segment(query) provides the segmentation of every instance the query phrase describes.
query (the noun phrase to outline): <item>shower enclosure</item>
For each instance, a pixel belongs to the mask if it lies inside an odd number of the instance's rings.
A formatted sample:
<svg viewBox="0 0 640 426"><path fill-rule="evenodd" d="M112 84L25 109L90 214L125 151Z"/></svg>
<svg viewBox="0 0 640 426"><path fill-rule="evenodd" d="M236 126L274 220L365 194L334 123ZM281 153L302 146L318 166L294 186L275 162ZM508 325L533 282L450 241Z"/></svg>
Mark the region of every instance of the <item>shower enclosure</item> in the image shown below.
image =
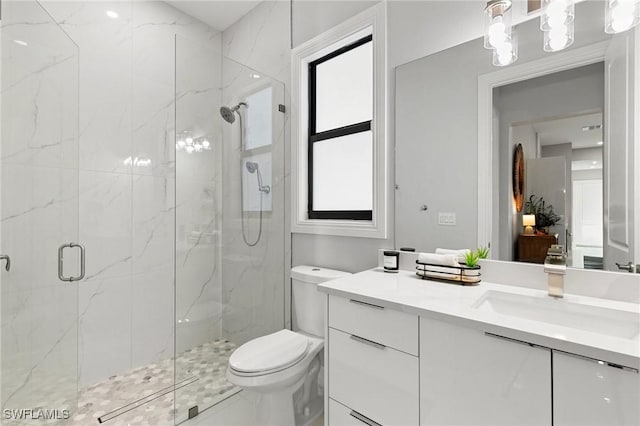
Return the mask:
<svg viewBox="0 0 640 426"><path fill-rule="evenodd" d="M1 74L2 86L1 112L0 185L0 252L11 263L2 263L1 288L1 374L0 395L3 409L49 408L59 410L56 415L66 417L77 404L78 304L78 288L76 282L81 276L76 250L62 245L79 242L78 211L79 174L78 169L78 135L79 51L75 44L36 2L11 2L2 4ZM3 420L8 423L7 415L3 410Z"/></svg>
<svg viewBox="0 0 640 426"><path fill-rule="evenodd" d="M222 34L162 2L48 2L3 0L1 28L0 255L0 339L0 424L42 424L43 414L50 424L88 425L92 424L175 425L241 391L226 382L227 361L235 348L249 340L285 328L284 220L285 84L222 55ZM222 107L228 107L234 120L223 120Z"/></svg>
<svg viewBox="0 0 640 426"><path fill-rule="evenodd" d="M230 354L239 345L249 340L284 328L284 113L279 110L284 101L284 84L221 55L216 50L183 37L176 36L176 353L176 384L194 382L178 390L176 396L177 419L185 418L196 404L200 411L239 391L227 382L224 374ZM198 366L204 359L208 360L205 369ZM190 357L199 361L195 363L185 361Z"/></svg>

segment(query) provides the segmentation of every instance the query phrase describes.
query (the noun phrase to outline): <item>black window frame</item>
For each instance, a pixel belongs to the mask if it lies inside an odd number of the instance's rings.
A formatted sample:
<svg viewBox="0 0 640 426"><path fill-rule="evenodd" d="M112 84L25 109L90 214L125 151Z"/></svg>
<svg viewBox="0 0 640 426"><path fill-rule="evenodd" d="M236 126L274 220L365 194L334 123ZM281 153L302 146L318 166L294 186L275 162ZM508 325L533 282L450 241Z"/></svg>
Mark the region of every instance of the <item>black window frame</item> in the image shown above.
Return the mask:
<svg viewBox="0 0 640 426"><path fill-rule="evenodd" d="M316 132L316 67L320 64L343 54L356 48L373 41L373 35L369 35L332 52L308 64L308 74L309 78L308 93L309 110L308 125L308 201L307 211L309 219L365 220L371 222L373 215L373 210L346 210L326 211L328 210L317 211L313 209L313 146L315 142L364 132L372 129L372 120L362 122L320 132Z"/></svg>

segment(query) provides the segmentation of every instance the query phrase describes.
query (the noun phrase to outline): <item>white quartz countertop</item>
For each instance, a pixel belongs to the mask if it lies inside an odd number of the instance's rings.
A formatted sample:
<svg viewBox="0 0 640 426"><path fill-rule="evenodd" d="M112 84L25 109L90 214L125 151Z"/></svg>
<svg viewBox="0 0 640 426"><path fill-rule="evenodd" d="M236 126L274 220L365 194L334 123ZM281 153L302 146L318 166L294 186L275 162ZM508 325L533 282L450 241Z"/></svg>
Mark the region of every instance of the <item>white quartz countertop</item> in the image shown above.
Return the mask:
<svg viewBox="0 0 640 426"><path fill-rule="evenodd" d="M502 314L476 308L488 290L540 298L549 298L546 292L528 288L482 282L475 286L465 286L421 279L412 271L400 271L396 273L385 273L382 268L375 268L356 274L319 284L319 290L328 294L362 301L425 317L449 322L514 339L633 368L640 369L640 336L620 337L559 325L555 323ZM636 304L577 295L565 294L563 299L552 299L554 303L569 303L636 313L640 313L640 305Z"/></svg>

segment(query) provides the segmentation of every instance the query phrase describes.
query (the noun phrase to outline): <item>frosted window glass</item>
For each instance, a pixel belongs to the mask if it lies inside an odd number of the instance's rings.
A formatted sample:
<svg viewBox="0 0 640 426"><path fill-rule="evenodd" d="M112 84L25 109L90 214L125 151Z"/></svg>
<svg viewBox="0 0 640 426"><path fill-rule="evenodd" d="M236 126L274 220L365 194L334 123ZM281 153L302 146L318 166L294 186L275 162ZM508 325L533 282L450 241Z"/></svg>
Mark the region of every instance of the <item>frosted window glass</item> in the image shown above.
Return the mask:
<svg viewBox="0 0 640 426"><path fill-rule="evenodd" d="M325 62L318 64L316 68L316 132L320 132L366 121L372 120L373 102L373 58L372 41L362 45Z"/></svg>
<svg viewBox="0 0 640 426"><path fill-rule="evenodd" d="M246 132L245 136L246 138L245 149L252 149L272 144L272 112L273 108L272 97L272 87L265 88L246 97L246 101L248 105L246 112Z"/></svg>
<svg viewBox="0 0 640 426"><path fill-rule="evenodd" d="M313 143L313 211L345 211L372 210L373 186L373 154L372 131L359 133Z"/></svg>

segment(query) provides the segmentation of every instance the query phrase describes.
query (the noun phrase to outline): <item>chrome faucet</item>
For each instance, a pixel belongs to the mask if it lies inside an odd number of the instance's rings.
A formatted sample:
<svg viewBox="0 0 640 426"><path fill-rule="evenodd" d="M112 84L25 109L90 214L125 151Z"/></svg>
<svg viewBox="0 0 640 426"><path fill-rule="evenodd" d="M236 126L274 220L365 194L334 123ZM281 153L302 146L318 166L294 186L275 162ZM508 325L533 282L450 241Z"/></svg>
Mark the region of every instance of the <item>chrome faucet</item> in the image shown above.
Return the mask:
<svg viewBox="0 0 640 426"><path fill-rule="evenodd" d="M548 293L550 297L562 298L564 294L564 276L566 273L567 256L562 245L552 245L548 250L544 265L544 270L548 275Z"/></svg>

